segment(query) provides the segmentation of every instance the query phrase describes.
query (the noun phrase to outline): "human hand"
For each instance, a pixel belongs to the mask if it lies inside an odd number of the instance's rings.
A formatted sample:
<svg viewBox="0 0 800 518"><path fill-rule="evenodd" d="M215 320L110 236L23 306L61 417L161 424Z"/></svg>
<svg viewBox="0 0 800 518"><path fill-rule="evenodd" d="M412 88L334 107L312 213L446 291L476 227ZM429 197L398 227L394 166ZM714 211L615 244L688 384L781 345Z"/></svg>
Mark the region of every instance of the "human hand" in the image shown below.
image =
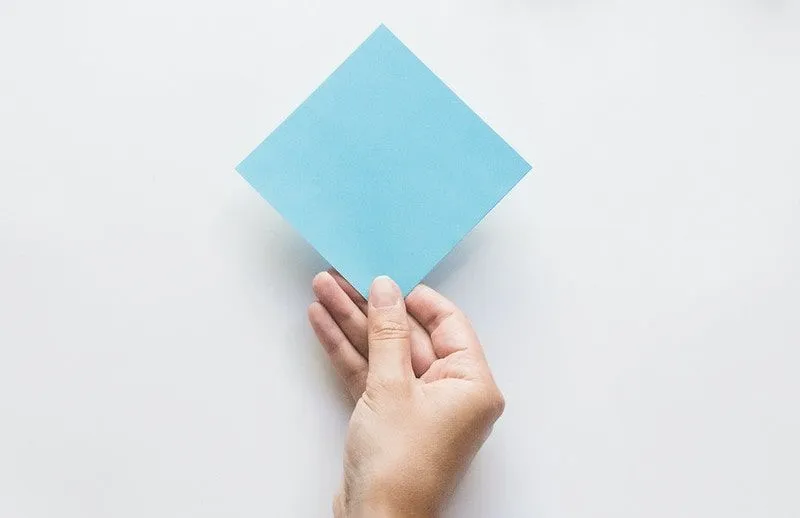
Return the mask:
<svg viewBox="0 0 800 518"><path fill-rule="evenodd" d="M404 301L397 285L387 277L380 277L372 284L369 303L338 274L323 272L314 279L313 287L318 300L309 307L309 319L320 341L356 403L350 422L345 448L343 485L333 504L336 517L434 517L504 410L504 400L493 379L480 344L468 320L452 303L430 288L418 285Z"/></svg>

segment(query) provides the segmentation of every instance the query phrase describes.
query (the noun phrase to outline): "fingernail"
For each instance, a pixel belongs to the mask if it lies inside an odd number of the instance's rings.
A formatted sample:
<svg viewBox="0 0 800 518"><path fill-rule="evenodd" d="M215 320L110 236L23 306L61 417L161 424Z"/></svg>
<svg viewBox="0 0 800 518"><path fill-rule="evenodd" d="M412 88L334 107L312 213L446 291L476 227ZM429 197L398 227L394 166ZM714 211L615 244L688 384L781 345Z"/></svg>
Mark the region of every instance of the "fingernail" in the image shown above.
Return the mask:
<svg viewBox="0 0 800 518"><path fill-rule="evenodd" d="M398 286L388 276L380 276L375 279L371 285L369 301L373 307L380 308L393 306L399 303L401 296Z"/></svg>

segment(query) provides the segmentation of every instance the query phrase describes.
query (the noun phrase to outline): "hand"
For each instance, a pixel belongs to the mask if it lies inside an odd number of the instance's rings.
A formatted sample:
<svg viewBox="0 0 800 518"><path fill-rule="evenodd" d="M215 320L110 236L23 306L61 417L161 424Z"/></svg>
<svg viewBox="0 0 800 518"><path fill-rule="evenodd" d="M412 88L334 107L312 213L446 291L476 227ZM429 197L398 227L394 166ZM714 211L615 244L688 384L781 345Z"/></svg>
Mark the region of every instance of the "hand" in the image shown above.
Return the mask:
<svg viewBox="0 0 800 518"><path fill-rule="evenodd" d="M323 272L314 279L313 287L318 300L309 307L309 319L320 341L356 403L350 422L345 448L343 485L333 504L336 517L434 517L491 430L493 424L503 411L504 400L493 379L480 344L468 320L452 303L430 288L418 285L404 301L397 285L387 277L379 277L372 285L368 303L336 272Z"/></svg>

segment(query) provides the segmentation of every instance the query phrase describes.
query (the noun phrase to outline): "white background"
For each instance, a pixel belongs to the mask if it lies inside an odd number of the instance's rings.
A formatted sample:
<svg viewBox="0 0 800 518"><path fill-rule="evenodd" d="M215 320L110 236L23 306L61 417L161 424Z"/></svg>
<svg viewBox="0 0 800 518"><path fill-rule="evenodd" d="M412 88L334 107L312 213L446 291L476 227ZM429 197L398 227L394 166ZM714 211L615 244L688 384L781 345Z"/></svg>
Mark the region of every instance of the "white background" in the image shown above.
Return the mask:
<svg viewBox="0 0 800 518"><path fill-rule="evenodd" d="M136 0L131 2L0 0L0 517L314 517L327 515L340 476L341 448L350 406L305 321L312 275L326 264L232 169L382 21L534 165L534 170L427 280L471 314L507 401L507 411L468 474L447 515L451 517L800 517L800 4L797 0L666 1L544 0L353 2Z"/></svg>

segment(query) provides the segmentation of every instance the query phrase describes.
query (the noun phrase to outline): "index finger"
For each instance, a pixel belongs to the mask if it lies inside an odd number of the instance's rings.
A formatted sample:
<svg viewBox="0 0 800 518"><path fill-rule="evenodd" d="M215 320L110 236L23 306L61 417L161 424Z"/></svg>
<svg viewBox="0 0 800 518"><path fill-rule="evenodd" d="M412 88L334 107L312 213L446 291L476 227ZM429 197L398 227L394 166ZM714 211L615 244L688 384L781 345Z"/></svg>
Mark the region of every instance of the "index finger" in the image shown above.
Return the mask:
<svg viewBox="0 0 800 518"><path fill-rule="evenodd" d="M483 356L481 344L470 322L460 309L451 301L431 288L425 285L419 285L406 297L406 306L409 313L424 327L431 337L435 353L439 359L458 351L469 351Z"/></svg>

